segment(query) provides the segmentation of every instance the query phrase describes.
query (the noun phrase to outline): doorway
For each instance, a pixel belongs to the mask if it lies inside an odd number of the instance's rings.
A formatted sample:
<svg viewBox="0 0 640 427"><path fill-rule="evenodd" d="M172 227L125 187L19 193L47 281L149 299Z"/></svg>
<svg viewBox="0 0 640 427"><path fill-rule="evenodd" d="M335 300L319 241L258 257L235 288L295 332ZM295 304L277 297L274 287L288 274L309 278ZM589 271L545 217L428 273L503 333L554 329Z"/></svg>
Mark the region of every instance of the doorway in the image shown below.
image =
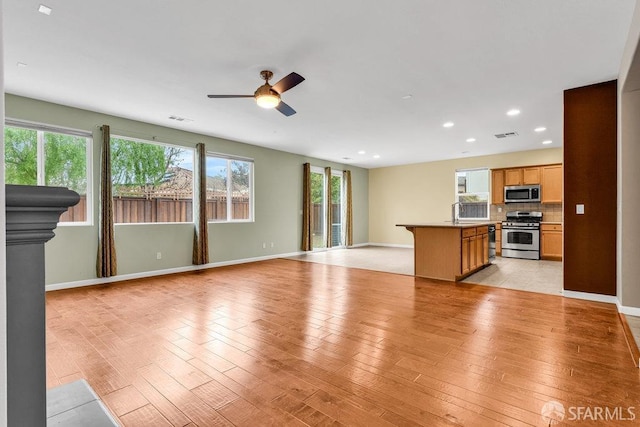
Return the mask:
<svg viewBox="0 0 640 427"><path fill-rule="evenodd" d="M332 248L344 247L345 240L343 223L344 213L344 192L343 185L344 183L342 171L331 171L331 176L327 178L327 171L319 167L311 167L311 174L312 221L312 248L314 251ZM330 197L331 203L327 203Z"/></svg>

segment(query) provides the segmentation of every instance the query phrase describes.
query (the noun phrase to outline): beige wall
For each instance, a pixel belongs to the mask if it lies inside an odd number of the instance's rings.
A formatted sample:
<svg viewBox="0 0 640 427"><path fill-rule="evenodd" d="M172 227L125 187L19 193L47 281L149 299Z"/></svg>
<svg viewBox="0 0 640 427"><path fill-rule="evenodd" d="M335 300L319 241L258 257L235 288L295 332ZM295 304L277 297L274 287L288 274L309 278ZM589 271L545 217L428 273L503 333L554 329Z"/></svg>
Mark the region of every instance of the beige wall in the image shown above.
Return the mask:
<svg viewBox="0 0 640 427"><path fill-rule="evenodd" d="M562 148L552 148L529 151L442 161L373 169L369 171L369 242L374 243L397 245L413 245L412 234L402 227L395 227L399 223L434 222L450 220L451 212L451 205L454 201L455 187L455 171L459 169L484 167L491 168L558 163L562 163Z"/></svg>
<svg viewBox="0 0 640 427"><path fill-rule="evenodd" d="M640 55L637 51L640 37L640 8L636 6L620 70L618 88L619 92L618 141L618 189L617 294L622 306L640 309L640 262L640 223L637 218L640 207L640 170L637 163L640 158L640 104ZM638 315L639 311L632 314Z"/></svg>
<svg viewBox="0 0 640 427"><path fill-rule="evenodd" d="M103 124L109 124L113 134L157 141L193 148L198 142L204 142L208 151L240 156L254 159L255 223L209 223L210 262L226 262L298 252L300 248L302 221L302 164L306 162L322 167L329 166L337 170L351 169L353 186L354 244L368 243L368 170L231 141L173 129L6 94L6 116L12 118L93 132L93 183L94 205L93 226L59 226L55 231L56 237L46 244L46 284L54 284L95 279L96 254L98 242L98 219L97 198L98 190L101 134L98 128ZM124 224L115 226L115 235L119 274L135 274L191 266L193 224ZM156 259L156 252L162 252L162 260ZM262 242L268 243L263 250Z"/></svg>

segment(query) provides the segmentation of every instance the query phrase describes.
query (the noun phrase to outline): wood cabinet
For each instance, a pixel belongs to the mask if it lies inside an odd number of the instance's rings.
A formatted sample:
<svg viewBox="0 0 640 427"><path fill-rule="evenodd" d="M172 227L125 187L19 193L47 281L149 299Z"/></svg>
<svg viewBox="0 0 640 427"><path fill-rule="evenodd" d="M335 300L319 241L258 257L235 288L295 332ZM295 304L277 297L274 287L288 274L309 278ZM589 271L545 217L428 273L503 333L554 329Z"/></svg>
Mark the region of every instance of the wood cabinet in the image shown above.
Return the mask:
<svg viewBox="0 0 640 427"><path fill-rule="evenodd" d="M542 203L562 203L563 198L562 183L563 176L562 165L551 165L542 167L541 200Z"/></svg>
<svg viewBox="0 0 640 427"><path fill-rule="evenodd" d="M488 253L488 225L451 224L437 223L429 223L425 224L397 224L414 233L414 275L418 277L454 281L460 280L489 264Z"/></svg>
<svg viewBox="0 0 640 427"><path fill-rule="evenodd" d="M461 271L462 275L466 275L470 271L469 248L469 238L462 238L461 243Z"/></svg>
<svg viewBox="0 0 640 427"><path fill-rule="evenodd" d="M541 224L541 244L540 242L541 259L562 261L563 244L562 235L562 224Z"/></svg>
<svg viewBox="0 0 640 427"><path fill-rule="evenodd" d="M485 265L489 264L489 236L487 232L486 234L482 234L482 254L481 265Z"/></svg>
<svg viewBox="0 0 640 427"><path fill-rule="evenodd" d="M540 185L541 191L541 203L562 203L563 199L562 184L562 164L552 164L548 165L530 166L525 167L501 169L492 169L491 196L491 204L504 204L504 186L531 185Z"/></svg>
<svg viewBox="0 0 640 427"><path fill-rule="evenodd" d="M461 267L461 274L465 275L484 266L489 264L489 247L488 226L480 226L475 228L466 228L462 230L461 239L461 258L462 262Z"/></svg>
<svg viewBox="0 0 640 427"><path fill-rule="evenodd" d="M512 169L504 169L504 186L513 186L522 185L523 179L523 168L516 168Z"/></svg>
<svg viewBox="0 0 640 427"><path fill-rule="evenodd" d="M501 256L502 233L501 224L499 223L497 224L496 225L495 240L496 250L496 254L497 256Z"/></svg>
<svg viewBox="0 0 640 427"><path fill-rule="evenodd" d="M541 184L541 167L524 167L523 170L523 176L522 185L528 185Z"/></svg>
<svg viewBox="0 0 640 427"><path fill-rule="evenodd" d="M491 194L492 204L504 204L504 170L492 170L491 185Z"/></svg>

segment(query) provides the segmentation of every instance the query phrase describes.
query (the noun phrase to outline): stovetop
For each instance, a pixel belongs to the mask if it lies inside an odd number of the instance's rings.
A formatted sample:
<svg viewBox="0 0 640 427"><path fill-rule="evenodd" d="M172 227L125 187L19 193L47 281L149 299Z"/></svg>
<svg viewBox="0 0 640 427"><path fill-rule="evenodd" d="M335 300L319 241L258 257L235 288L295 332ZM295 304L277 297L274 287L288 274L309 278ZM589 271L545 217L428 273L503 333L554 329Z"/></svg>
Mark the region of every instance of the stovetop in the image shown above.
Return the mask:
<svg viewBox="0 0 640 427"><path fill-rule="evenodd" d="M513 211L511 212L507 212L506 217L506 221L501 222L503 226L508 226L515 227L513 226L526 227L539 227L540 223L542 220L542 212L534 211Z"/></svg>

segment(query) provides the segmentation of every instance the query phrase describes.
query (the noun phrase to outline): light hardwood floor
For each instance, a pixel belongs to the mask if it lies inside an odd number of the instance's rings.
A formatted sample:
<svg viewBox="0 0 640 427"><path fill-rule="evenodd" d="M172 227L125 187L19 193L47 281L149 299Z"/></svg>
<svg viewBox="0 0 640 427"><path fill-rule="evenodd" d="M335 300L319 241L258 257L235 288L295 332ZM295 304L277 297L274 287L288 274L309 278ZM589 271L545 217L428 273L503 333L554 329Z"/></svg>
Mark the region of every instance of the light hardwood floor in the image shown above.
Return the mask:
<svg viewBox="0 0 640 427"><path fill-rule="evenodd" d="M550 400L561 402L568 411L570 407L626 408L639 405L640 383L614 306L541 294L461 283L435 282L410 276L281 259L184 274L47 293L47 366L49 387L84 377L124 426L306 425L547 426L540 409ZM629 426L628 420L586 423L590 425ZM565 426L586 424L565 421Z"/></svg>

